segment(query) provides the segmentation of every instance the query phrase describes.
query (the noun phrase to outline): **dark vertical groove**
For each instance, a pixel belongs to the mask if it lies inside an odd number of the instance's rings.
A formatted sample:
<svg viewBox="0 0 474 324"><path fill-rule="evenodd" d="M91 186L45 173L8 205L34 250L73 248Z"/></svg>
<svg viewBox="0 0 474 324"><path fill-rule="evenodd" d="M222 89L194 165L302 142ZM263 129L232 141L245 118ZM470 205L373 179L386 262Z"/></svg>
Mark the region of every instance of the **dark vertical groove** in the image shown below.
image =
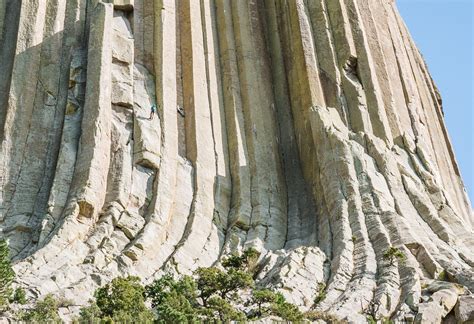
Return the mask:
<svg viewBox="0 0 474 324"><path fill-rule="evenodd" d="M182 29L181 15L177 14L175 18L176 24L176 51L177 55L176 64L176 77L177 101L177 105L183 109L184 109L183 86L183 60L181 52L182 48L182 39L180 30ZM178 153L180 157L186 158L186 142L185 119L183 115L179 114L177 116L178 142ZM181 8L182 4L181 0L176 0L177 8Z"/></svg>
<svg viewBox="0 0 474 324"><path fill-rule="evenodd" d="M308 190L308 186L302 174L301 163L297 146L287 80L285 72L286 68L281 47L280 34L278 29L277 12L275 9L275 3L271 4L267 1L261 5L260 11L264 13L265 19L263 19L267 45L267 54L270 59L273 89L275 100L276 117L278 125L279 148L282 161L284 174L287 190L287 206L288 228L287 236L285 244L292 248L292 241L297 241L301 240L307 244L315 244L317 235L317 216L315 204Z"/></svg>
<svg viewBox="0 0 474 324"><path fill-rule="evenodd" d="M61 162L58 158L64 149L64 137L69 135L68 125L70 127L71 122L66 113L66 108L68 103L70 87L69 83L72 58L79 53L83 47L85 41L88 37L86 22L88 0L69 0L65 8L64 17L64 28L62 32L60 45L61 57L58 80L57 91L57 103L55 107L55 120L52 128L50 131L50 140L48 144L48 149L46 167L41 186L41 189L36 198L34 209L34 214L37 219L36 235L38 235L35 249L43 246L50 240L49 236L45 241L41 242L41 236L44 229L40 224L45 221L48 214L48 205L50 196L55 194L52 192L54 180L58 175L58 170L61 170ZM81 97L81 107L78 112L80 121L77 126L78 130L78 134L75 144L76 150L79 143L81 131L79 127L82 122L82 110L85 100L85 93ZM57 226L60 219L54 219L54 226L53 228ZM79 20L75 21L76 14L79 14ZM50 233L54 233L53 229Z"/></svg>
<svg viewBox="0 0 474 324"><path fill-rule="evenodd" d="M0 39L1 40L0 47L0 125L0 143L4 138L4 129L6 117L8 101L8 97L10 88L12 72L15 59L15 55L16 49L18 32L22 0L6 0L6 4L4 26L3 32Z"/></svg>

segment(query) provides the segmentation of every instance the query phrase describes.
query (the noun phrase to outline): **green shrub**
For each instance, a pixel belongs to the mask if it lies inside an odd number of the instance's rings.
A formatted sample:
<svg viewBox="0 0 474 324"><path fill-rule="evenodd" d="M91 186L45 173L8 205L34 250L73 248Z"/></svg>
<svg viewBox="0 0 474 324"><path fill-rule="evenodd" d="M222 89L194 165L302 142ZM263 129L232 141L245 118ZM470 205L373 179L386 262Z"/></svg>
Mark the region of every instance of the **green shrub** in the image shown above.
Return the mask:
<svg viewBox="0 0 474 324"><path fill-rule="evenodd" d="M273 306L272 313L277 316L281 317L284 320L293 323L299 323L303 322L304 318L304 317L303 313L299 310L297 306L280 299L281 300L273 304Z"/></svg>
<svg viewBox="0 0 474 324"><path fill-rule="evenodd" d="M170 275L166 275L156 280L152 284L145 287L146 291L146 296L151 299L151 304L156 313L158 322L171 323L181 323L185 322L192 323L198 321L198 316L196 308L198 308L197 295L197 285L193 278L189 276L185 276L178 281L174 280Z"/></svg>
<svg viewBox="0 0 474 324"><path fill-rule="evenodd" d="M366 316L367 322L369 324L377 324L377 320L375 319L374 318L372 315L368 315Z"/></svg>
<svg viewBox="0 0 474 324"><path fill-rule="evenodd" d="M53 295L49 294L44 297L44 299L37 302L34 308L26 311L24 315L23 315L21 319L27 322L38 323L62 323L62 322L58 314L58 310L59 304L57 299Z"/></svg>
<svg viewBox="0 0 474 324"><path fill-rule="evenodd" d="M222 298L228 298L230 293L234 293L241 289L254 288L254 281L252 277L249 273L239 270L231 269L230 268L222 279L221 285L222 287L219 293Z"/></svg>
<svg viewBox="0 0 474 324"><path fill-rule="evenodd" d="M0 310L7 306L12 293L11 285L15 277L15 274L12 268L9 253L8 243L3 239L0 242Z"/></svg>
<svg viewBox="0 0 474 324"><path fill-rule="evenodd" d="M157 316L157 322L170 323L186 322L191 323L205 321L209 321L213 322L218 321L224 322L235 321L241 321L246 318L244 314L236 309L233 303L235 300L234 295L237 291L253 286L253 280L250 275L233 267L226 271L213 267L208 268L198 268L195 272L196 278L185 276L178 280L169 275L164 276L146 287L146 296L151 299L151 304Z"/></svg>
<svg viewBox="0 0 474 324"><path fill-rule="evenodd" d="M295 305L287 302L282 294L274 292L268 289L254 289L255 284L250 270L255 266L259 256L259 252L253 249L245 250L241 255L232 255L223 261L224 270L216 267L198 268L194 273L194 277L186 276L176 279L170 275L165 275L145 287L141 285L138 277L116 278L110 283L96 290L90 306L82 308L77 322L86 324L119 323L147 323L153 321L157 323L227 323L232 321L243 322L249 319L255 319L270 315L276 315L286 321L295 322L300 322L304 319L303 315ZM153 312L147 309L145 303L146 299L150 302ZM240 309L246 309L246 314Z"/></svg>
<svg viewBox="0 0 474 324"><path fill-rule="evenodd" d="M79 317L76 321L82 324L91 324L100 323L101 317L102 319L102 314L100 309L95 302L95 301L91 300L89 306L81 308L80 312Z"/></svg>
<svg viewBox="0 0 474 324"><path fill-rule="evenodd" d="M150 299L152 307L156 314L158 323L170 323L185 322L189 323L200 322L218 322L243 321L247 319L246 315L237 308L242 306L241 293L254 288L254 281L249 269L257 260L260 254L254 249L245 250L241 255L234 254L223 260L224 270L216 267L198 268L194 273L194 277L185 276L178 280L169 275L164 276L146 287L146 296Z"/></svg>
<svg viewBox="0 0 474 324"><path fill-rule="evenodd" d="M146 323L153 321L154 317L151 311L146 308L145 301L145 288L141 285L138 277L130 276L125 278L119 277L114 279L103 287L97 289L94 294L95 299L90 306L81 309L79 323L90 321L98 317L102 320L122 323L123 322L137 321Z"/></svg>
<svg viewBox="0 0 474 324"><path fill-rule="evenodd" d="M209 299L208 304L204 313L206 321L219 321L223 323L227 323L231 321L237 321L241 322L246 320L245 314L238 310L226 300L218 296L214 296Z"/></svg>
<svg viewBox="0 0 474 324"><path fill-rule="evenodd" d="M249 273L232 267L226 272L214 267L209 268L199 268L195 271L197 286L200 293L199 296L202 299L204 306L207 306L207 302L210 297L216 294L225 299L229 297L232 292L235 292L240 289L251 288L254 284L252 277Z"/></svg>
<svg viewBox="0 0 474 324"><path fill-rule="evenodd" d="M249 248L244 251L241 255L233 254L226 258L222 261L222 265L225 269L229 269L246 270L252 272L255 265L260 255L260 252L253 248Z"/></svg>
<svg viewBox="0 0 474 324"><path fill-rule="evenodd" d="M323 283L319 283L318 286L318 293L314 300L314 305L316 305L322 301L326 298L326 285Z"/></svg>
<svg viewBox="0 0 474 324"><path fill-rule="evenodd" d="M404 253L399 249L395 247L390 247L385 251L383 255L383 259L389 262L390 265L394 265L395 260L397 260L400 262L404 262L406 259L406 257Z"/></svg>
<svg viewBox="0 0 474 324"><path fill-rule="evenodd" d="M224 288L226 275L224 271L214 267L209 268L198 268L195 272L197 287L199 291L199 296L202 300L205 307L208 300L211 296L219 292Z"/></svg>
<svg viewBox="0 0 474 324"><path fill-rule="evenodd" d="M26 293L24 289L20 287L16 288L13 295L11 299L11 302L24 305L27 302L26 297Z"/></svg>
<svg viewBox="0 0 474 324"><path fill-rule="evenodd" d="M257 307L254 311L250 313L250 317L253 318L258 319L271 314L273 308L272 306L277 302L278 298L277 294L271 290L267 289L257 289L252 291L252 296L248 304Z"/></svg>
<svg viewBox="0 0 474 324"><path fill-rule="evenodd" d="M243 266L243 261L242 257L236 254L231 254L230 256L222 260L222 266L227 269L232 268L237 269L241 269Z"/></svg>
<svg viewBox="0 0 474 324"><path fill-rule="evenodd" d="M331 324L346 323L346 322L341 320L335 316L331 314L325 313L327 312L313 311L309 311L304 314L305 318L311 322L316 322L314 321L322 320L326 322L327 323Z"/></svg>

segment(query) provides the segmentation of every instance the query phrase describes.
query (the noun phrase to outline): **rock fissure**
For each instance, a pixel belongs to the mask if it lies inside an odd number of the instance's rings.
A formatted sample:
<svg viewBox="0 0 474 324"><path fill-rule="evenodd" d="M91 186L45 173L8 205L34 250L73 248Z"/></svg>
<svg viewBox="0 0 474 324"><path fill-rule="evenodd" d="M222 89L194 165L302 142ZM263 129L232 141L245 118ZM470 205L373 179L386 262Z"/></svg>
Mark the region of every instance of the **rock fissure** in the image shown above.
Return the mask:
<svg viewBox="0 0 474 324"><path fill-rule="evenodd" d="M377 316L397 321L438 321L450 317L467 318L466 308L474 289L473 216L444 123L440 96L423 60L400 17L393 1L345 0L242 0L138 0L6 1L0 3L0 67L4 72L0 77L0 234L9 241L19 282L35 298L51 293L85 306L93 290L119 275L136 275L149 282L167 272L190 275L197 267L219 265L223 256L254 246L261 254L255 267L258 286L279 289L289 301L308 309L326 312L353 322L364 321L368 308L378 304ZM406 261L388 261L385 253L395 247L406 257ZM312 303L324 283L325 300ZM76 307L71 307L62 315L70 319ZM150 115L152 104L158 106L154 116Z"/></svg>

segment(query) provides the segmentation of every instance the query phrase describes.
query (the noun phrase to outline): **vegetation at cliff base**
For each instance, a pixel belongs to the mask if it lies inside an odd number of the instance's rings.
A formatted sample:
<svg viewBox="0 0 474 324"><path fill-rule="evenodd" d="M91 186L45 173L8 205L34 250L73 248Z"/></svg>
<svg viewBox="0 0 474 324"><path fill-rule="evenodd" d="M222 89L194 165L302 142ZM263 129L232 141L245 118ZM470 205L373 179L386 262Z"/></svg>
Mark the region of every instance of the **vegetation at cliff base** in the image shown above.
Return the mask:
<svg viewBox="0 0 474 324"><path fill-rule="evenodd" d="M12 293L11 285L15 277L15 274L12 268L9 256L9 250L7 242L3 238L0 242L0 309L4 309L8 304L11 297Z"/></svg>
<svg viewBox="0 0 474 324"><path fill-rule="evenodd" d="M145 306L145 288L141 285L139 277L130 276L125 278L119 277L114 279L103 287L97 289L94 294L95 299L90 306L81 309L80 318L80 322L87 323L94 322L95 319L100 319L108 323L118 322L116 323L139 322L144 323L151 322L154 318L153 313Z"/></svg>
<svg viewBox="0 0 474 324"><path fill-rule="evenodd" d="M15 289L13 295L10 299L10 302L13 303L21 304L22 305L26 303L27 301L26 297L26 293L24 289L20 287Z"/></svg>
<svg viewBox="0 0 474 324"><path fill-rule="evenodd" d="M38 301L34 307L19 316L21 320L30 323L62 323L62 322L58 314L58 309L60 305L59 300L55 299L53 295L46 295L43 300Z"/></svg>
<svg viewBox="0 0 474 324"><path fill-rule="evenodd" d="M110 283L96 290L94 297L89 306L82 308L77 322L82 323L105 322L109 323L133 321L163 323L179 323L218 322L243 321L254 320L272 315L278 317L287 322L301 322L304 318L304 314L294 305L286 301L283 295L272 290L255 288L256 284L253 277L256 264L260 253L254 249L248 249L240 255L234 254L222 260L222 268L217 267L199 268L194 272L193 276L174 277L168 273L143 288L137 277L116 278ZM147 300L151 306L151 311L146 306Z"/></svg>
<svg viewBox="0 0 474 324"><path fill-rule="evenodd" d="M7 241L1 238L0 243L0 312L3 312L9 308L9 304L13 303L20 304L26 304L26 294L24 290L20 287L13 289L12 284L15 278L15 273L13 270L9 254L9 249Z"/></svg>
<svg viewBox="0 0 474 324"><path fill-rule="evenodd" d="M100 323L201 323L205 322L222 323L252 321L272 316L286 322L298 323L307 320L334 319L316 311L302 313L297 306L287 301L282 294L271 289L257 287L254 279L259 252L254 249L247 249L241 255L233 254L222 260L221 267L198 268L192 275L174 276L167 274L145 286L141 285L140 278L133 276L115 278L109 283L96 289L89 305L80 309L79 315L73 322L79 324ZM48 295L31 306L24 306L15 312L14 317L21 321L39 323L62 323L58 308L66 306L66 302L57 299L52 295ZM10 286L15 276L8 257L8 245L3 240L0 245L2 291L2 302L7 306L9 301L23 305L26 301L26 292L20 288L13 290ZM315 301L323 299L325 286L321 284Z"/></svg>

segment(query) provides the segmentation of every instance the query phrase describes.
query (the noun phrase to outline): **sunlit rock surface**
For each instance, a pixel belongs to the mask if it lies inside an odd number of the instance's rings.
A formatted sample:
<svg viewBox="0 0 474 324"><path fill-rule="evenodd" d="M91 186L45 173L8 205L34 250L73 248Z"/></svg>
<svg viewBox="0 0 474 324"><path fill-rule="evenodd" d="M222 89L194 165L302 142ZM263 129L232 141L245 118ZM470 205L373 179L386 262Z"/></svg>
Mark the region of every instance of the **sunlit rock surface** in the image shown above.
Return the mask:
<svg viewBox="0 0 474 324"><path fill-rule="evenodd" d="M87 302L95 288L120 275L134 274L149 282L166 271L183 274L200 267L218 264L222 256L251 246L261 250L257 278L261 284L281 290L289 300L309 310L322 282L326 285L326 298L315 308L355 322L364 321L367 308L376 305L378 315L398 320L438 322L454 309L458 320L472 319L472 294L474 290L474 220L445 127L440 95L392 0L108 0L1 0L0 5L0 235L9 240L19 284L27 288L31 297L51 293L70 299L77 305L61 311L66 316ZM382 255L391 245L401 249L408 260L391 264ZM150 107L156 103L158 113L150 120Z"/></svg>

